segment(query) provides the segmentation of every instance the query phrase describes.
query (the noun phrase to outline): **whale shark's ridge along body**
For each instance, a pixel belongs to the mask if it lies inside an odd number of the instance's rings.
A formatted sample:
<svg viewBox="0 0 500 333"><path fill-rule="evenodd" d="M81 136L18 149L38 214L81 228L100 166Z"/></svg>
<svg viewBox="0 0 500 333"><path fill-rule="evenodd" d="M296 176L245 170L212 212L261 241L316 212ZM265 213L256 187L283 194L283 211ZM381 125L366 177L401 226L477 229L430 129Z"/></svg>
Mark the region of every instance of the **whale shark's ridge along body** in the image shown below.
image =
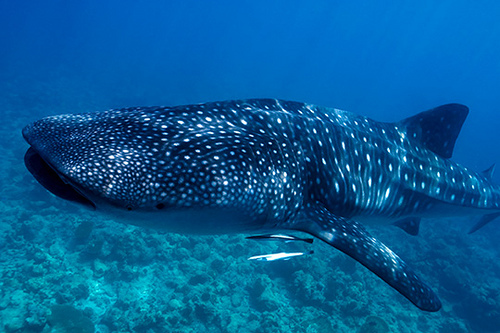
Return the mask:
<svg viewBox="0 0 500 333"><path fill-rule="evenodd" d="M356 259L387 282L424 311L437 311L440 307L439 299L392 251L371 236L356 220L379 218L394 222L410 233L417 233L420 217L457 215L477 211L486 216L478 227L492 220L500 210L500 188L490 183L491 170L483 174L474 172L449 160L457 137L468 112L467 107L456 104L445 105L395 123L382 123L341 110L302 103L268 99L254 99L168 107L130 108L83 114L48 117L24 127L23 135L32 148L25 163L41 184L50 189L57 176L45 179L43 169L52 168L67 186L58 186L57 191L74 191L68 195L58 195L94 205L98 209L128 222L177 232L204 233L243 232L253 233L293 230L308 232Z"/></svg>

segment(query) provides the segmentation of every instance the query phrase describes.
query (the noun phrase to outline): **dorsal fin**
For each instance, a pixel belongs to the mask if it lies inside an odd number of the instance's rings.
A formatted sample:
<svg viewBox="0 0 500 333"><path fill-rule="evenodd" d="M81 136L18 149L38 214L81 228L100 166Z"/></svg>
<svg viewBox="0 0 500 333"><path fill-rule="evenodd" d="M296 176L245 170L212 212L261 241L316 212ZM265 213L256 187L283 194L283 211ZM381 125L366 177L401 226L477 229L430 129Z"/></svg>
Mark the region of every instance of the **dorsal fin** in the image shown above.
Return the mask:
<svg viewBox="0 0 500 333"><path fill-rule="evenodd" d="M460 104L446 104L418 114L412 117L402 120L399 124L406 128L407 135L412 139L416 140L422 144L428 149L440 156L444 158L451 158L455 142L469 111L468 107Z"/></svg>
<svg viewBox="0 0 500 333"><path fill-rule="evenodd" d="M481 172L481 173L487 180L491 181L492 179L493 173L495 169L496 164L493 164L487 169Z"/></svg>

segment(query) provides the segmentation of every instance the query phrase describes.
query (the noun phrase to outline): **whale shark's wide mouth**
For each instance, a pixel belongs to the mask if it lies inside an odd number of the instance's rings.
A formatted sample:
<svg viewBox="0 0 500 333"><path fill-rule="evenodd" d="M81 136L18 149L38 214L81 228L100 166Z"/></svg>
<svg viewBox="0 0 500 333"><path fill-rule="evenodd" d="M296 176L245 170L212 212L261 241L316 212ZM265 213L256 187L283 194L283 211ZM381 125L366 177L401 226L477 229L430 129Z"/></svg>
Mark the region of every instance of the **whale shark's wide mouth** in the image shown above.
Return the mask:
<svg viewBox="0 0 500 333"><path fill-rule="evenodd" d="M81 204L94 210L96 207L94 203L83 195L69 183L63 180L55 170L31 147L30 147L25 154L24 159L25 165L28 170L43 187L53 194L63 199Z"/></svg>

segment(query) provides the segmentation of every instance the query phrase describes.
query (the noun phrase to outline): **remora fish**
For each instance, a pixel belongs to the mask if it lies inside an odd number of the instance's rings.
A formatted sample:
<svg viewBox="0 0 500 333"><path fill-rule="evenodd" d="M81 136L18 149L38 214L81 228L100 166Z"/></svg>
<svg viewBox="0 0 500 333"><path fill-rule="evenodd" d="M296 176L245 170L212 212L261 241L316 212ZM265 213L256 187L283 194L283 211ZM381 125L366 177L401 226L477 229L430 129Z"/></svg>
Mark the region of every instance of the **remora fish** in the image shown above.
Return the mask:
<svg viewBox="0 0 500 333"><path fill-rule="evenodd" d="M445 105L396 123L383 123L336 109L272 99L254 99L172 107L130 108L83 114L46 117L25 127L22 134L31 147L24 158L27 167L41 184L58 196L81 203L131 223L177 232L213 234L235 232L257 233L293 230L309 233L354 258L389 284L422 310L437 311L442 306L439 298L396 254L375 238L357 221L376 218L389 222L410 218L413 229L420 217L463 215L467 213L488 214L483 225L500 213L500 187L492 184L486 175L474 172L449 160L458 134L468 113L467 107L456 104Z"/></svg>
<svg viewBox="0 0 500 333"><path fill-rule="evenodd" d="M300 252L286 253L284 252L272 254L260 255L250 257L248 260L267 261L285 260L289 260L291 258L300 256L305 255L312 254L315 252L311 250L312 251L304 252Z"/></svg>
<svg viewBox="0 0 500 333"><path fill-rule="evenodd" d="M250 236L246 237L246 239L259 240L275 240L282 241L286 243L290 242L299 241L305 242L310 244L313 243L314 238L303 238L290 235L280 234L263 234L265 235L260 235Z"/></svg>

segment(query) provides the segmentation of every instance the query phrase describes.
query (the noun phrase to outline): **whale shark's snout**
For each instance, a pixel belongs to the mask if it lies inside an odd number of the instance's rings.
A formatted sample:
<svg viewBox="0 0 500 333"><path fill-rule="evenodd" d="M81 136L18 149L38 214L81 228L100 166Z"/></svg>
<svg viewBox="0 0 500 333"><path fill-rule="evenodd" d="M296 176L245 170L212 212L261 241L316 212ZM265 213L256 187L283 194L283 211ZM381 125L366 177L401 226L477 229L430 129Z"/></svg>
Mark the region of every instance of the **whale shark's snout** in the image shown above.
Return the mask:
<svg viewBox="0 0 500 333"><path fill-rule="evenodd" d="M25 163L28 169L43 186L57 196L92 207L107 205L130 210L144 205L148 199L147 195L151 193L151 170L154 166L154 161L147 154L150 150L146 136L142 137L137 129L141 128L144 135L145 131L139 120L120 122L121 113L97 112L90 114L51 116L44 118L27 125L23 130L23 136L31 147L25 155ZM129 134L132 126L136 127L133 135Z"/></svg>
<svg viewBox="0 0 500 333"><path fill-rule="evenodd" d="M29 148L24 157L25 164L27 169L42 186L55 195L63 199L79 203L90 208L94 209L96 208L94 203L86 197L78 190L59 175L57 171L48 164L33 148Z"/></svg>
<svg viewBox="0 0 500 333"><path fill-rule="evenodd" d="M72 136L69 132L72 130L67 126L61 126L61 119L65 119L64 123L71 124L72 115L65 116L49 117L39 120L28 125L22 130L22 134L25 139L31 146L26 152L24 158L25 165L28 170L40 184L53 194L61 198L81 204L92 209L96 208L95 204L85 195L83 189L79 188L68 176L68 160L65 158L70 152L65 149L67 140Z"/></svg>

